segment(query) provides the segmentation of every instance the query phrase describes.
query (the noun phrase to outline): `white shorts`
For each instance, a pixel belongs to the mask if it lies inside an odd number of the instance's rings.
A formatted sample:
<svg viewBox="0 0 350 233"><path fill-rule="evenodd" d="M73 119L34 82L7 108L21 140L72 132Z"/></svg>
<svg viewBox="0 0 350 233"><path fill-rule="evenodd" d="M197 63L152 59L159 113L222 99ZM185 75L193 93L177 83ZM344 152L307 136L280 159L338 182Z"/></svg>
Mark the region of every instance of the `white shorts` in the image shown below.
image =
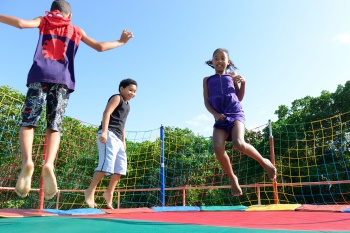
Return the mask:
<svg viewBox="0 0 350 233"><path fill-rule="evenodd" d="M110 131L108 131L107 135L107 139L106 143L102 143L98 140L103 130L99 130L97 134L97 141L99 152L99 161L98 166L95 170L95 172L106 172L106 175L109 176L115 174L126 175L127 165L127 157L125 152L123 143L115 134Z"/></svg>

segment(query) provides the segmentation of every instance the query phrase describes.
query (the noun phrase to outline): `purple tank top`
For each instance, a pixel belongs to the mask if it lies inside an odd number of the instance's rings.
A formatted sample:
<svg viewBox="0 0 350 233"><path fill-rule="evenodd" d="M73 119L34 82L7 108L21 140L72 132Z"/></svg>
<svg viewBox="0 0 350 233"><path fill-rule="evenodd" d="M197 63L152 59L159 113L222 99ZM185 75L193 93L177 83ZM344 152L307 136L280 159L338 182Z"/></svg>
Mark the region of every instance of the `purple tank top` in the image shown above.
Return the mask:
<svg viewBox="0 0 350 233"><path fill-rule="evenodd" d="M39 39L34 58L33 64L28 74L27 83L27 87L30 83L41 82L65 84L72 93L75 89L74 58L78 48L80 40L81 42L82 34L77 26L72 25L71 20L63 16L58 10L51 12L46 12L46 16L42 18L39 28Z"/></svg>

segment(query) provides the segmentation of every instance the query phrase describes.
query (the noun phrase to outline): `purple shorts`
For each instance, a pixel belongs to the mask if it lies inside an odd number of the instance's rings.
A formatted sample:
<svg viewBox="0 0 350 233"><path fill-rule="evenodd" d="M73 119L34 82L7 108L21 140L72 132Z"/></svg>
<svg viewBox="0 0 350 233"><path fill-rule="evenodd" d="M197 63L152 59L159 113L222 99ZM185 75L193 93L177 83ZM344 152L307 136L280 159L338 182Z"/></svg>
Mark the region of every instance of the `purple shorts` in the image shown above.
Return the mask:
<svg viewBox="0 0 350 233"><path fill-rule="evenodd" d="M243 117L239 117L236 119L228 117L223 121L217 122L219 121L216 121L213 127L219 129L224 130L228 135L226 139L226 141L232 141L232 129L235 125L235 122L236 120L242 122L244 124L245 121L244 116Z"/></svg>

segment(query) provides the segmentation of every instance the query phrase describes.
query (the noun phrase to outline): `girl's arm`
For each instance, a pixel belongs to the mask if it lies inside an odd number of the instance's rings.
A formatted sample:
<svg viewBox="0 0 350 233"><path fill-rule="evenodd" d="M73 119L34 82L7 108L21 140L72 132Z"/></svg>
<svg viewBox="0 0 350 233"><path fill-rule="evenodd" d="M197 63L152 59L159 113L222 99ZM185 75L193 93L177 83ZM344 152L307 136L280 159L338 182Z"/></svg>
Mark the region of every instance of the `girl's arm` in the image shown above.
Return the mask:
<svg viewBox="0 0 350 233"><path fill-rule="evenodd" d="M244 77L243 77L239 75L237 76L236 77L237 82L236 80L234 83L236 90L237 96L239 101L242 101L244 97L245 93L245 81ZM239 84L240 82L240 86Z"/></svg>
<svg viewBox="0 0 350 233"><path fill-rule="evenodd" d="M245 93L245 78L239 75L238 76L236 72L229 72L229 73L232 77L232 78L236 92L236 94L238 98L239 101L242 101L244 97Z"/></svg>
<svg viewBox="0 0 350 233"><path fill-rule="evenodd" d="M24 20L16 17L5 15L0 15L0 22L20 29L29 28L38 28L41 22L41 17L38 17L32 20Z"/></svg>
<svg viewBox="0 0 350 233"><path fill-rule="evenodd" d="M116 48L125 44L129 41L129 39L133 37L133 33L127 30L123 30L119 40L112 41L108 42L99 42L92 38L88 36L85 32L85 31L80 28L80 30L82 34L82 41L90 47L96 50L96 51L101 52Z"/></svg>
<svg viewBox="0 0 350 233"><path fill-rule="evenodd" d="M99 139L101 143L105 143L107 140L108 125L109 125L110 116L113 112L115 108L119 105L120 101L120 97L119 95L115 95L115 96L111 98L106 107L103 113L102 124L101 122L102 128L102 134L101 134Z"/></svg>
<svg viewBox="0 0 350 233"><path fill-rule="evenodd" d="M209 96L208 88L207 85L207 81L208 77L205 77L203 80L203 89L204 103L207 110L213 115L217 122L218 121L223 121L225 119L225 115L217 112L214 110L208 100Z"/></svg>

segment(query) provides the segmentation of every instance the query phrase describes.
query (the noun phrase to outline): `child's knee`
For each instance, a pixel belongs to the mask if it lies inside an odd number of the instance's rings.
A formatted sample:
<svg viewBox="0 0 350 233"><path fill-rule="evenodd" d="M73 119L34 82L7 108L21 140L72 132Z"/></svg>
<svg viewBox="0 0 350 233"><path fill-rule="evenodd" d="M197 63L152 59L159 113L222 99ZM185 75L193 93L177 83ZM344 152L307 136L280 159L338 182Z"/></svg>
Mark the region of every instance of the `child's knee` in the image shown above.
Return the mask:
<svg viewBox="0 0 350 233"><path fill-rule="evenodd" d="M245 151L246 147L246 145L245 141L239 140L233 140L232 143L233 143L233 147L239 151L241 151L239 152Z"/></svg>
<svg viewBox="0 0 350 233"><path fill-rule="evenodd" d="M213 147L214 152L216 155L220 155L224 153L225 151L225 146L223 146L219 144L214 144Z"/></svg>

